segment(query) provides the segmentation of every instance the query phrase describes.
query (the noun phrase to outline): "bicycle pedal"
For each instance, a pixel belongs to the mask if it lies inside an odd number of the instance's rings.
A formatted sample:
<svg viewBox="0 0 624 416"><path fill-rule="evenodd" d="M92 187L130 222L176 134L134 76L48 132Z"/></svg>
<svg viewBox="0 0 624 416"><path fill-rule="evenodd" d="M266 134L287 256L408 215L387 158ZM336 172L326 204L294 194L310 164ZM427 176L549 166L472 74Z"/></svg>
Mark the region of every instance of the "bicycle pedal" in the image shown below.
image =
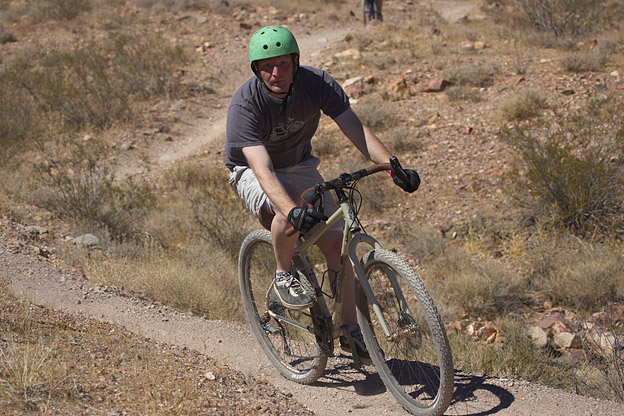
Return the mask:
<svg viewBox="0 0 624 416"><path fill-rule="evenodd" d="M261 327L265 330L264 331L272 335L275 335L280 333L283 331L279 328L268 324L266 324Z"/></svg>

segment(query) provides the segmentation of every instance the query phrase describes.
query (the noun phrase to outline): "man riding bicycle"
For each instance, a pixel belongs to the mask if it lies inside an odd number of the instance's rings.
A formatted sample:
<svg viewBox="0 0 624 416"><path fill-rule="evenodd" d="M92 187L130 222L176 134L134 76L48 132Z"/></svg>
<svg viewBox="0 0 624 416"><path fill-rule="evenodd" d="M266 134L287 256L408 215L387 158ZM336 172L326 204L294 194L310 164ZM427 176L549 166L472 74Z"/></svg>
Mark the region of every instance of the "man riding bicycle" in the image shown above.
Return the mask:
<svg viewBox="0 0 624 416"><path fill-rule="evenodd" d="M321 111L333 119L347 137L364 156L376 163L387 163L391 154L381 142L359 119L350 107L349 100L341 86L323 70L299 65L300 51L295 38L289 30L280 26L269 26L254 32L249 43L249 60L254 76L245 82L234 95L228 111L226 135L226 165L231 171L230 184L249 209L271 233L277 268L275 272L274 289L285 307L296 309L309 308L313 299L300 283L298 275L291 262L292 251L298 235L287 236L286 231L293 227L301 233L309 232L324 216L308 207L299 196L304 190L323 180L317 168L321 160L312 155L311 140L319 124ZM357 322L353 271L350 266L346 273L346 288L343 306L343 323L349 326L359 357L370 362ZM340 250L342 242L342 224L338 223L317 242L325 257L332 280L340 268ZM393 181L407 192L415 192L420 182L417 172L405 168L408 181L404 182L395 176ZM327 193L325 208L328 215L338 209L334 199ZM341 338L342 349L350 352L349 343Z"/></svg>

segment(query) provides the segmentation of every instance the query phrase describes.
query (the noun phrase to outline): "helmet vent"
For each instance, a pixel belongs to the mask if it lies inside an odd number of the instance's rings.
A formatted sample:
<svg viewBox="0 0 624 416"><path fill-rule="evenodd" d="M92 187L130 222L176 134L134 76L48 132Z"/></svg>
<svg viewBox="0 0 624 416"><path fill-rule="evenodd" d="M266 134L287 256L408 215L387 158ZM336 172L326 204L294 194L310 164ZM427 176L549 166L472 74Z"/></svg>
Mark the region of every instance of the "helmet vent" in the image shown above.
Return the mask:
<svg viewBox="0 0 624 416"><path fill-rule="evenodd" d="M268 49L268 45L264 44L266 45L263 45L263 49L267 50Z"/></svg>
<svg viewBox="0 0 624 416"><path fill-rule="evenodd" d="M276 45L277 47L281 47L281 42L277 42Z"/></svg>

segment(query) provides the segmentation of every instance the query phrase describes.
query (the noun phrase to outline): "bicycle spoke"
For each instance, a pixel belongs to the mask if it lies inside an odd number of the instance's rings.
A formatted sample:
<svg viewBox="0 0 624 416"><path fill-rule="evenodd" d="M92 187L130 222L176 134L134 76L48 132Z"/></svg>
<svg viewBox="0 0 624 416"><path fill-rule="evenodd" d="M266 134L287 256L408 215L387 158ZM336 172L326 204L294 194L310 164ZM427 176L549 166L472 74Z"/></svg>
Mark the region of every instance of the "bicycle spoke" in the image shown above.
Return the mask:
<svg viewBox="0 0 624 416"><path fill-rule="evenodd" d="M297 382L306 384L315 381L322 373L326 365L327 357L321 354L314 335L307 328L313 327L309 311L295 311L284 307L272 288L275 265L275 260L269 232L262 230L251 233L243 243L239 265L240 281L245 307L254 333L272 363L284 376Z"/></svg>
<svg viewBox="0 0 624 416"><path fill-rule="evenodd" d="M369 342L377 344L378 348L369 348L369 352L381 377L400 403L413 414L438 415L447 407L452 395L452 363L448 343L434 306L420 280L406 263L393 253L381 250L381 253L372 253L365 265L366 278L380 307L381 316L390 334L385 333L379 316L371 309L368 313L368 325L363 325L363 333L368 346Z"/></svg>

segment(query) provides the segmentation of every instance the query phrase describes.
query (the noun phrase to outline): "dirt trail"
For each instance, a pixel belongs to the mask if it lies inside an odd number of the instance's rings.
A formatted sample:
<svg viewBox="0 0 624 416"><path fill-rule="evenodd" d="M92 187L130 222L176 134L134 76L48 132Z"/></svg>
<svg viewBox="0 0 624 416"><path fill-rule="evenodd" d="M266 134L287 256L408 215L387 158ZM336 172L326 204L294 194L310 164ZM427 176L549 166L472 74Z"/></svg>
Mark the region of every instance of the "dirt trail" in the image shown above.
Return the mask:
<svg viewBox="0 0 624 416"><path fill-rule="evenodd" d="M3 259L2 272L11 277L10 290L18 296L35 304L70 313L77 313L95 319L121 325L139 335L155 341L196 350L235 370L264 379L282 391L292 394L293 399L305 405L316 414L324 416L344 415L349 413L366 416L407 414L387 391L372 366L360 372L353 369L348 358L342 355L331 359L325 375L314 386L303 386L286 380L272 368L247 326L231 322L211 321L156 305L144 299L135 298L85 280L76 273L59 267L30 250L17 250L24 245L11 244L9 238L0 238L0 255ZM456 375L456 390L453 403L447 415L562 415L609 415L624 414L624 404L591 399L538 385L511 380L505 380L458 373ZM1 219L0 226L3 231L12 227Z"/></svg>
<svg viewBox="0 0 624 416"><path fill-rule="evenodd" d="M0 238L1 271L12 277L10 288L15 294L36 304L121 325L138 334L156 341L196 350L227 365L232 369L264 378L281 390L291 393L294 400L301 402L318 415L406 415L386 389L372 367L356 372L346 356L331 358L326 374L314 386L303 386L287 381L272 368L246 325L219 321L209 321L193 315L180 313L153 304L146 300L125 295L85 280L74 272L62 268L36 254L17 251L5 238ZM457 373L455 397L447 415L607 415L624 414L624 404L596 400L533 384ZM205 122L199 124L187 140L164 145L151 155L154 162L161 167L202 151L209 145L221 146L224 140L227 103L222 97L218 110ZM330 32L324 32L321 38L312 34L300 37L301 49L312 55L342 38L349 28L337 28ZM434 9L449 20L458 19L474 7L474 2L429 1ZM233 73L228 81L234 88L250 75L246 70ZM0 230L12 227L0 218ZM239 68L246 68L242 55Z"/></svg>
<svg viewBox="0 0 624 416"><path fill-rule="evenodd" d="M479 1L477 0L465 0L463 1L430 1L428 2L431 8L437 12L442 18L452 23L454 23L468 15L469 13L477 8Z"/></svg>
<svg viewBox="0 0 624 416"><path fill-rule="evenodd" d="M171 165L177 161L202 153L210 149L222 149L225 142L226 119L230 96L224 97L215 97L214 110L209 119L197 124L189 133L187 138L178 142L165 143L154 150L149 162L157 168L162 168ZM354 27L348 26L325 28L322 34L307 32L301 34L297 33L298 42L302 53L306 55L302 64L313 64L314 56L324 49L343 38ZM228 72L220 87L226 89L233 93L245 80L252 76L245 53L241 53L229 61L227 66L236 69ZM125 174L135 173L139 166L130 164L121 172Z"/></svg>

